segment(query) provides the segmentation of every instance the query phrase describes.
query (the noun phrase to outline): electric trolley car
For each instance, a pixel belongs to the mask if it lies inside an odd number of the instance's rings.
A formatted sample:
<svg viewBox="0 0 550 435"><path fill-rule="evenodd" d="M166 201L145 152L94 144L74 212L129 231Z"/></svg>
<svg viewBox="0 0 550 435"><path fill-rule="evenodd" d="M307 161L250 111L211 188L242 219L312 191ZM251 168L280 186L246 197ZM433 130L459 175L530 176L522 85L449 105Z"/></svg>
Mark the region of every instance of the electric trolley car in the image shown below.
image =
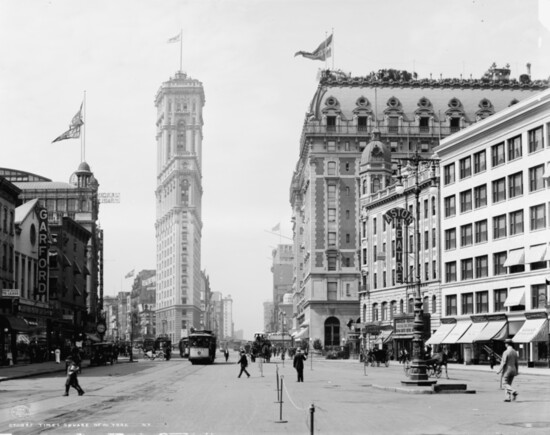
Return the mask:
<svg viewBox="0 0 550 435"><path fill-rule="evenodd" d="M217 343L216 336L210 331L205 330L199 331L197 330L188 335L189 351L188 359L193 364L210 364L214 363L216 352Z"/></svg>

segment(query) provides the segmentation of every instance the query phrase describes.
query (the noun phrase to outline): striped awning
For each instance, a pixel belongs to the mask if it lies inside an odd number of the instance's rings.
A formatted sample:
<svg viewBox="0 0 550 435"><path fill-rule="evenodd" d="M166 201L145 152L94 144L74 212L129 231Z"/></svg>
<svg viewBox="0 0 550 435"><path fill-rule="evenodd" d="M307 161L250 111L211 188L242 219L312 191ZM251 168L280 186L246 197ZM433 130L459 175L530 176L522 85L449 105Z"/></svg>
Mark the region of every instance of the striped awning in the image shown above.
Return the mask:
<svg viewBox="0 0 550 435"><path fill-rule="evenodd" d="M504 261L503 267L509 267L517 265L525 264L525 251L522 247L521 249L517 249L509 251L508 255L505 262Z"/></svg>
<svg viewBox="0 0 550 435"><path fill-rule="evenodd" d="M518 343L545 342L548 340L549 329L548 328L548 319L542 318L537 318L535 319L527 319L520 329L513 338L513 342Z"/></svg>
<svg viewBox="0 0 550 435"><path fill-rule="evenodd" d="M525 261L525 263L533 263L537 262L546 261L544 260L547 250L547 245L545 244L539 244L541 245L532 246L528 249Z"/></svg>
<svg viewBox="0 0 550 435"><path fill-rule="evenodd" d="M511 288L505 301L504 306L507 307L511 307L521 305L525 305L525 287L517 287L515 288Z"/></svg>
<svg viewBox="0 0 550 435"><path fill-rule="evenodd" d="M434 345L441 344L442 342L451 331L455 328L456 324L457 323L448 323L446 324L442 324L432 336L427 340L425 344L428 345Z"/></svg>
<svg viewBox="0 0 550 435"><path fill-rule="evenodd" d="M489 322L474 322L468 330L456 343L473 343L487 325Z"/></svg>
<svg viewBox="0 0 550 435"><path fill-rule="evenodd" d="M455 344L462 336L468 329L472 325L472 321L463 321L457 323L455 327L441 342L441 344Z"/></svg>
<svg viewBox="0 0 550 435"><path fill-rule="evenodd" d="M505 320L496 321L488 322L485 328L481 332L475 339L476 342L482 341L501 340L505 339L507 336L507 321Z"/></svg>

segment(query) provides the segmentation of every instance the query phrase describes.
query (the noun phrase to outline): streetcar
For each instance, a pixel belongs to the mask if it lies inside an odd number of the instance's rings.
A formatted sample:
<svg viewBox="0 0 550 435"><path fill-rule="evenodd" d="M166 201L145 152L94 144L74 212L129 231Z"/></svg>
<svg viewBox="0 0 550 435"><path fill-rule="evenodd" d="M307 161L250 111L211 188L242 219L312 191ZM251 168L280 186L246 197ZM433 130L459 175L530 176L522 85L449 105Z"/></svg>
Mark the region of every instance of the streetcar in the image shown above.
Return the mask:
<svg viewBox="0 0 550 435"><path fill-rule="evenodd" d="M189 356L189 337L184 337L180 339L179 343L179 347L180 357L184 358L188 358Z"/></svg>
<svg viewBox="0 0 550 435"><path fill-rule="evenodd" d="M203 330L196 330L188 335L189 345L189 354L188 359L193 364L213 364L215 359L217 342L216 337L211 331Z"/></svg>

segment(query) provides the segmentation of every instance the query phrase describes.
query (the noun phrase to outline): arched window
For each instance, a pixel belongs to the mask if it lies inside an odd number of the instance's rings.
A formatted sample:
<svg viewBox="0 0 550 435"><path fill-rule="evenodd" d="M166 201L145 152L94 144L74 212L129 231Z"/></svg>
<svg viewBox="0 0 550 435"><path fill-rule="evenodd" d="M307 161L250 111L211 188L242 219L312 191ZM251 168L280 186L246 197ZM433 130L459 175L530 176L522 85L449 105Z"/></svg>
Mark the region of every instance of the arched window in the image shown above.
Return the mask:
<svg viewBox="0 0 550 435"><path fill-rule="evenodd" d="M390 302L390 310L389 315L390 320L393 319L396 313L397 306L397 302L395 300Z"/></svg>
<svg viewBox="0 0 550 435"><path fill-rule="evenodd" d="M409 298L408 302L407 313L413 313L414 311L414 298Z"/></svg>
<svg viewBox="0 0 550 435"><path fill-rule="evenodd" d="M363 194L367 194L367 179L364 179L362 185L362 192Z"/></svg>
<svg viewBox="0 0 550 435"><path fill-rule="evenodd" d="M383 302L381 305L381 320L383 321L388 319L388 306L387 302Z"/></svg>
<svg viewBox="0 0 550 435"><path fill-rule="evenodd" d="M427 296L426 295L423 299L423 312L425 313L429 312L429 297Z"/></svg>
<svg viewBox="0 0 550 435"><path fill-rule="evenodd" d="M381 187L380 180L378 177L374 177L372 181L372 193L375 193L379 191Z"/></svg>
<svg viewBox="0 0 550 435"><path fill-rule="evenodd" d="M367 322L367 305L365 304L363 304L363 309L362 316L363 322Z"/></svg>
<svg viewBox="0 0 550 435"><path fill-rule="evenodd" d="M333 317L329 317L325 322L324 326L325 332L324 342L326 346L339 346L340 340L340 322L337 318Z"/></svg>
<svg viewBox="0 0 550 435"><path fill-rule="evenodd" d="M432 305L431 307L432 311L430 312L435 313L436 313L436 297L434 294L432 297Z"/></svg>
<svg viewBox="0 0 550 435"><path fill-rule="evenodd" d="M372 321L378 321L379 319L378 307L378 303L374 303L372 306Z"/></svg>
<svg viewBox="0 0 550 435"><path fill-rule="evenodd" d="M405 313L404 312L404 301L401 299L399 303L399 309L401 314Z"/></svg>

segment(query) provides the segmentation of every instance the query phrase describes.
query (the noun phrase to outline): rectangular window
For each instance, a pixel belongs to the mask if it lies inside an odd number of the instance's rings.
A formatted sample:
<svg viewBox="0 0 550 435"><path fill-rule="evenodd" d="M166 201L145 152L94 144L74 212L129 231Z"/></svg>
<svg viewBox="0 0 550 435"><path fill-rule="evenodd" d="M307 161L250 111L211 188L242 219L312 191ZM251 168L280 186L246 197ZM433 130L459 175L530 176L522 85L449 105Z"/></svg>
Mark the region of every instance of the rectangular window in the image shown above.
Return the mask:
<svg viewBox="0 0 550 435"><path fill-rule="evenodd" d="M508 161L513 160L521 157L522 155L522 150L521 135L516 137L508 140Z"/></svg>
<svg viewBox="0 0 550 435"><path fill-rule="evenodd" d="M507 289L495 289L494 292L494 312L505 311L506 311L506 307L504 305L505 301L507 297Z"/></svg>
<svg viewBox="0 0 550 435"><path fill-rule="evenodd" d="M398 117L396 116L389 116L388 119L388 132L391 133L397 133L398 131Z"/></svg>
<svg viewBox="0 0 550 435"><path fill-rule="evenodd" d="M492 165L492 167L495 167L505 163L505 147L504 143L500 143L491 147Z"/></svg>
<svg viewBox="0 0 550 435"><path fill-rule="evenodd" d="M511 212L509 215L509 221L510 235L522 234L524 231L524 227L523 210L517 210L519 211Z"/></svg>
<svg viewBox="0 0 550 435"><path fill-rule="evenodd" d="M327 199L329 203L336 201L336 185L334 184L328 184L327 189Z"/></svg>
<svg viewBox="0 0 550 435"><path fill-rule="evenodd" d="M487 220L483 220L475 223L475 243L482 243L487 242L488 238L487 229Z"/></svg>
<svg viewBox="0 0 550 435"><path fill-rule="evenodd" d="M336 209L334 208L329 208L328 211L328 222L335 222L336 220Z"/></svg>
<svg viewBox="0 0 550 435"><path fill-rule="evenodd" d="M467 190L460 193L460 207L461 213L463 213L472 210L472 194L471 190Z"/></svg>
<svg viewBox="0 0 550 435"><path fill-rule="evenodd" d="M488 276L488 257L489 256L485 255L484 256L480 256L475 258L475 277L478 278L483 278Z"/></svg>
<svg viewBox="0 0 550 435"><path fill-rule="evenodd" d="M474 313L473 294L474 293L465 293L461 295L462 303L462 313L460 313L464 315L468 314L472 314Z"/></svg>
<svg viewBox="0 0 550 435"><path fill-rule="evenodd" d="M481 207L485 207L487 204L487 188L485 184L482 185L475 188L474 189L474 205L476 209Z"/></svg>
<svg viewBox="0 0 550 435"><path fill-rule="evenodd" d="M424 219L427 219L428 215L429 203L428 199L425 199L424 202Z"/></svg>
<svg viewBox="0 0 550 435"><path fill-rule="evenodd" d="M445 213L445 217L455 216L456 212L456 202L455 197L453 194L452 196L446 197L444 200Z"/></svg>
<svg viewBox="0 0 550 435"><path fill-rule="evenodd" d="M436 229L434 228L432 228L432 248L435 248L436 246Z"/></svg>
<svg viewBox="0 0 550 435"><path fill-rule="evenodd" d="M529 149L529 153L544 149L543 138L543 130L542 126L528 132Z"/></svg>
<svg viewBox="0 0 550 435"><path fill-rule="evenodd" d="M366 116L358 116L357 120L358 124L358 131L367 131L367 121L368 117Z"/></svg>
<svg viewBox="0 0 550 435"><path fill-rule="evenodd" d="M457 229L453 228L451 229L445 230L445 250L455 249L456 247L456 230Z"/></svg>
<svg viewBox="0 0 550 435"><path fill-rule="evenodd" d="M431 202L432 216L435 216L436 214L436 202L435 197L432 197Z"/></svg>
<svg viewBox="0 0 550 435"><path fill-rule="evenodd" d="M457 280L456 269L456 261L452 261L454 262L449 262L445 264L445 274L446 282L454 282Z"/></svg>
<svg viewBox="0 0 550 435"><path fill-rule="evenodd" d="M511 175L508 178L509 192L509 198L511 198L522 195L523 193L522 172L518 172L518 173Z"/></svg>
<svg viewBox="0 0 550 435"><path fill-rule="evenodd" d="M480 292L476 292L476 313L488 313L489 309L488 304L489 304L488 299L488 291L482 291Z"/></svg>
<svg viewBox="0 0 550 435"><path fill-rule="evenodd" d="M328 268L329 271L333 271L337 270L337 257L336 253L329 252L327 256Z"/></svg>
<svg viewBox="0 0 550 435"><path fill-rule="evenodd" d="M425 282L426 280L427 282L430 278L429 277L429 262L425 262L424 267Z"/></svg>
<svg viewBox="0 0 550 435"><path fill-rule="evenodd" d="M432 277L433 279L437 279L437 265L436 260L433 260L432 263Z"/></svg>
<svg viewBox="0 0 550 435"><path fill-rule="evenodd" d="M377 219L375 218L373 218L373 234L376 235L377 233Z"/></svg>
<svg viewBox="0 0 550 435"><path fill-rule="evenodd" d="M461 226L461 247L472 245L473 239L472 228L472 224L466 224L468 225Z"/></svg>
<svg viewBox="0 0 550 435"><path fill-rule="evenodd" d="M367 264L367 250L364 248L363 247L362 254L362 264L365 265Z"/></svg>
<svg viewBox="0 0 550 435"><path fill-rule="evenodd" d="M327 298L329 301L333 301L337 300L337 283L335 282L328 282L327 285Z"/></svg>
<svg viewBox="0 0 550 435"><path fill-rule="evenodd" d="M507 253L505 252L501 252L493 254L493 275L497 276L500 275L505 275L507 271L506 272L506 267L504 267L504 263L505 263L507 257Z"/></svg>
<svg viewBox="0 0 550 435"><path fill-rule="evenodd" d="M327 115L326 120L327 131L335 131L336 129L336 116L328 116Z"/></svg>
<svg viewBox="0 0 550 435"><path fill-rule="evenodd" d="M471 176L471 157L468 156L468 157L461 159L459 163L460 171L460 179L466 178Z"/></svg>
<svg viewBox="0 0 550 435"><path fill-rule="evenodd" d="M446 185L451 184L455 182L455 165L456 164L452 163L445 166L444 167L444 184Z"/></svg>
<svg viewBox="0 0 550 435"><path fill-rule="evenodd" d="M546 308L547 300L547 287L544 283L539 285L531 285L531 308L534 309L542 308Z"/></svg>
<svg viewBox="0 0 550 435"><path fill-rule="evenodd" d="M493 203L501 202L502 201L506 199L505 177L492 182L492 191L493 195L492 199Z"/></svg>
<svg viewBox="0 0 550 435"><path fill-rule="evenodd" d="M530 231L546 228L546 212L545 205L541 204L536 206L530 207Z"/></svg>
<svg viewBox="0 0 550 435"><path fill-rule="evenodd" d="M426 230L424 233L424 248L425 250L429 249L429 232Z"/></svg>
<svg viewBox="0 0 550 435"><path fill-rule="evenodd" d="M530 192L536 191L544 188L544 181L543 177L544 173L544 164L534 167L529 169L529 188Z"/></svg>
<svg viewBox="0 0 550 435"><path fill-rule="evenodd" d="M474 154L474 173L478 173L486 170L486 151L484 150Z"/></svg>
<svg viewBox="0 0 550 435"><path fill-rule="evenodd" d="M419 118L419 129L420 133L428 133L429 131L429 120L430 118L426 116L422 116L420 117Z"/></svg>
<svg viewBox="0 0 550 435"><path fill-rule="evenodd" d="M470 259L467 259L461 260L461 280L468 280L473 279L473 261L470 257Z"/></svg>
<svg viewBox="0 0 550 435"><path fill-rule="evenodd" d="M377 277L377 273L374 273L373 276L373 289L377 289L378 288Z"/></svg>
<svg viewBox="0 0 550 435"><path fill-rule="evenodd" d="M506 237L506 215L501 215L493 218L493 239L497 239L501 238Z"/></svg>
<svg viewBox="0 0 550 435"><path fill-rule="evenodd" d="M446 299L446 315L448 316L453 315L457 315L457 295L447 295L445 299Z"/></svg>
<svg viewBox="0 0 550 435"><path fill-rule="evenodd" d="M336 233L334 232L329 232L328 235L328 246L335 246L336 244Z"/></svg>

